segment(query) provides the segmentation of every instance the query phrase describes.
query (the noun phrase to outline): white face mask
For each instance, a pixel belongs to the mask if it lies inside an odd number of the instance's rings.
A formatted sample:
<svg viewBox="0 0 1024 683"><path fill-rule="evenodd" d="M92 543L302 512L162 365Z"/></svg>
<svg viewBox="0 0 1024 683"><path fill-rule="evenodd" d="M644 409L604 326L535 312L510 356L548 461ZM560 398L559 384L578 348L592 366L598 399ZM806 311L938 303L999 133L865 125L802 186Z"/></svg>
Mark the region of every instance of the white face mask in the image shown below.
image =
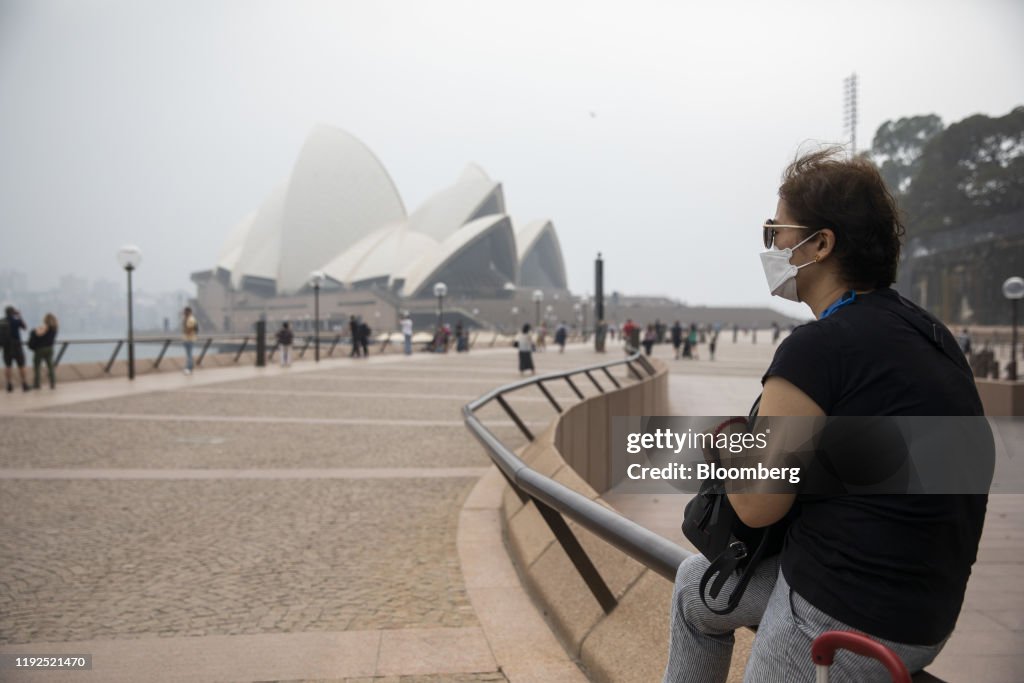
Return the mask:
<svg viewBox="0 0 1024 683"><path fill-rule="evenodd" d="M816 261L811 261L797 267L790 262L794 249L798 248L818 234L817 231L792 248L773 249L759 253L769 288L772 294L795 302L799 302L796 279L797 274L800 269Z"/></svg>

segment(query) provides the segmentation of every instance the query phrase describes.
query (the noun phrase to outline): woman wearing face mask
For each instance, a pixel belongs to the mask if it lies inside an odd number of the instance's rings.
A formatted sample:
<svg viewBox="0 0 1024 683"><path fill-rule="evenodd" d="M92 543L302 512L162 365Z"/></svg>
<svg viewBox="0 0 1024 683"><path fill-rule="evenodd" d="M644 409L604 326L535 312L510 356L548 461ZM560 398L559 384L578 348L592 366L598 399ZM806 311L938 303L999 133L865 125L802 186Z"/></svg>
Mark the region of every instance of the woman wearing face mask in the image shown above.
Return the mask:
<svg viewBox="0 0 1024 683"><path fill-rule="evenodd" d="M673 594L670 654L664 681L725 682L737 627L759 625L746 669L745 682L813 681L816 676L809 649L814 638L827 630L860 631L890 647L913 673L928 665L941 650L956 623L983 526L987 497L982 495L849 495L812 498L798 493L729 493L728 498L740 519L750 527L766 527L790 516L781 553L758 564L736 610L724 615L713 613L701 599L699 583L710 563L699 553L680 565ZM795 329L779 346L762 381L760 416L935 416L982 415L982 408L969 366L950 352L957 342L942 323L889 288L896 278L903 228L896 204L875 167L864 159L847 159L840 149L827 149L798 158L785 170L774 217L764 222L762 262L771 293L807 305L816 319ZM887 673L875 660L840 653L832 670L833 681L890 681ZM717 601L730 593L730 578Z"/></svg>

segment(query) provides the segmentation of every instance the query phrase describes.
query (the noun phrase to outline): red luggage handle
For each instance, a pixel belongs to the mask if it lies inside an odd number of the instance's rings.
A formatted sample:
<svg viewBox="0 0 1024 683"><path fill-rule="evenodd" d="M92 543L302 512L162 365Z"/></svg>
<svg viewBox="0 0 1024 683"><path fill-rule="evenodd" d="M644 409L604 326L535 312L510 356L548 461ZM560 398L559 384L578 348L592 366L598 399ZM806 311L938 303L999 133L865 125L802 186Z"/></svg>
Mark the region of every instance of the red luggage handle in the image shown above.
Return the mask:
<svg viewBox="0 0 1024 683"><path fill-rule="evenodd" d="M880 661L892 677L894 683L912 683L911 677L905 665L893 651L884 645L866 636L854 632L838 631L829 631L820 635L813 641L811 650L814 663L821 667L828 667L832 665L836 651L842 649Z"/></svg>

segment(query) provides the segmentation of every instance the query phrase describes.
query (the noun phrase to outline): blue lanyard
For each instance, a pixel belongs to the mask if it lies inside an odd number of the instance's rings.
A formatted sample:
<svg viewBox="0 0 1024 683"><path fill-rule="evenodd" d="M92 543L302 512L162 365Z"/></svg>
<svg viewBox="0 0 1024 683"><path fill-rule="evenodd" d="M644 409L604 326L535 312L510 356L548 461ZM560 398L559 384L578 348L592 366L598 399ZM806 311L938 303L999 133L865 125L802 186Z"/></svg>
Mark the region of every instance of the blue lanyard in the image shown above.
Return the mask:
<svg viewBox="0 0 1024 683"><path fill-rule="evenodd" d="M826 308L819 317L819 320L824 319L843 306L853 303L856 299L856 295L855 291L851 289L844 293L841 297Z"/></svg>

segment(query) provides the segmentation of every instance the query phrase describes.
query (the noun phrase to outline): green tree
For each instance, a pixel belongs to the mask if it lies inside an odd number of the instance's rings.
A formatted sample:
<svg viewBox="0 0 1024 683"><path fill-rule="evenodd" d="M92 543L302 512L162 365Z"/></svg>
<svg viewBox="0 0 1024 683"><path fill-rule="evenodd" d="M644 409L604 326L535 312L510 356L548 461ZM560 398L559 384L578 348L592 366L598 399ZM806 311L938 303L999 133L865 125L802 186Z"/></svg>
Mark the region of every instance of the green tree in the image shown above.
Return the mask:
<svg viewBox="0 0 1024 683"><path fill-rule="evenodd" d="M901 203L915 234L924 234L954 227L963 227L998 216L1024 210L1024 105L1002 117L994 118L978 114L954 124L928 141L916 163L916 171Z"/></svg>
<svg viewBox="0 0 1024 683"><path fill-rule="evenodd" d="M894 193L903 194L908 190L920 167L921 158L926 144L943 131L943 123L938 116L931 114L904 118L894 121L887 121L880 126L875 135L868 157L878 166L883 178Z"/></svg>

